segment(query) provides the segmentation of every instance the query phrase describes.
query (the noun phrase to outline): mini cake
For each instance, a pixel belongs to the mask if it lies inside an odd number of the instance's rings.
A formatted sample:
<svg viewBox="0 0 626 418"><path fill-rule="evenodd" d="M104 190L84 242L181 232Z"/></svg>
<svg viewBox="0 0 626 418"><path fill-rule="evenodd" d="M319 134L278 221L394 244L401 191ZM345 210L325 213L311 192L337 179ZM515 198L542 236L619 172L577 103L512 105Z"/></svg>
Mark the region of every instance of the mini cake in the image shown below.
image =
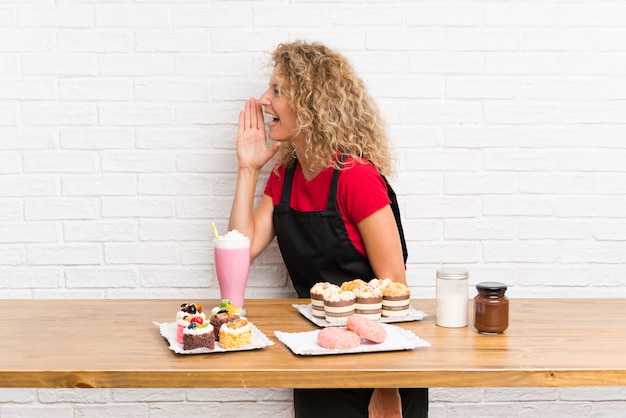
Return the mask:
<svg viewBox="0 0 626 418"><path fill-rule="evenodd" d="M218 306L212 309L212 314L209 319L210 323L214 329L215 341L220 341L220 329L223 324L231 320L236 319L240 317L241 308L239 308L234 305L228 300L222 300Z"/></svg>
<svg viewBox="0 0 626 418"><path fill-rule="evenodd" d="M383 294L382 309L382 317L396 317L408 315L410 306L410 292L406 285L402 284L402 283L390 281L386 282L387 279L379 283L383 286L380 287Z"/></svg>
<svg viewBox="0 0 626 418"><path fill-rule="evenodd" d="M329 323L342 322L348 317L354 314L355 308L355 296L353 292L349 291L344 291L339 289L337 290L330 290L325 293L324 298L325 318Z"/></svg>
<svg viewBox="0 0 626 418"><path fill-rule="evenodd" d="M312 311L312 316L318 318L325 319L324 298L324 294L330 289L338 289L338 286L327 282L319 282L314 285L310 290L311 305Z"/></svg>
<svg viewBox="0 0 626 418"><path fill-rule="evenodd" d="M381 318L382 308L383 294L381 289L365 284L353 290L355 297L355 314L365 317L371 320L377 320Z"/></svg>
<svg viewBox="0 0 626 418"><path fill-rule="evenodd" d="M364 317L357 315L353 315L346 320L346 328L363 338L376 343L380 343L384 342L387 336L387 333L384 327L380 324Z"/></svg>
<svg viewBox="0 0 626 418"><path fill-rule="evenodd" d="M207 348L211 350L215 349L215 339L213 327L209 322L200 322L202 318L193 318L189 326L183 330L183 350L192 350L198 348Z"/></svg>
<svg viewBox="0 0 626 418"><path fill-rule="evenodd" d="M317 340L319 345L324 348L333 349L350 349L359 346L361 338L355 333L342 327L328 327L322 329L318 334Z"/></svg>
<svg viewBox="0 0 626 418"><path fill-rule="evenodd" d="M358 279L358 278L353 280L344 282L340 286L342 290L349 291L353 291L358 288L362 286L367 284L366 282L361 279Z"/></svg>
<svg viewBox="0 0 626 418"><path fill-rule="evenodd" d="M242 316L242 308L235 305L227 299L220 300L220 304L212 309L211 314L214 314L218 312L227 312L232 315Z"/></svg>
<svg viewBox="0 0 626 418"><path fill-rule="evenodd" d="M183 303L180 308L176 315L176 321L177 325L176 332L176 340L179 344L183 344L183 330L190 325L192 318L197 317L201 318L203 322L206 320L206 315L203 313L201 304Z"/></svg>
<svg viewBox="0 0 626 418"><path fill-rule="evenodd" d="M219 333L220 338L219 341L221 347L225 349L230 349L239 348L247 344L251 344L252 340L252 334L250 325L245 317L240 317L229 321L221 326Z"/></svg>

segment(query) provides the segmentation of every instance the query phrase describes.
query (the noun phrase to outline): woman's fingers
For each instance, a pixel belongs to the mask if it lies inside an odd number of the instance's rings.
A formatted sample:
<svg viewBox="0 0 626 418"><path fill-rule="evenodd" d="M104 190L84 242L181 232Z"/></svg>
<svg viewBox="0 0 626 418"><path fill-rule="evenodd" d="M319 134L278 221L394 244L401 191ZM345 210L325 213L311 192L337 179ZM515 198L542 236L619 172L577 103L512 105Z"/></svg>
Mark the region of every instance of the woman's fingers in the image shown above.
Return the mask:
<svg viewBox="0 0 626 418"><path fill-rule="evenodd" d="M240 111L238 123L237 146L237 155L239 160L240 166L263 166L277 151L279 144L274 144L271 146L266 145L266 136L262 106L253 97L245 102L244 110Z"/></svg>
<svg viewBox="0 0 626 418"><path fill-rule="evenodd" d="M264 119L262 106L257 102L255 98L251 98L245 102L244 113L243 125L243 129L259 129L264 130Z"/></svg>
<svg viewBox="0 0 626 418"><path fill-rule="evenodd" d="M249 128L250 126L250 117L251 119L250 110L250 105L249 101L246 101L244 108L244 130Z"/></svg>
<svg viewBox="0 0 626 418"><path fill-rule="evenodd" d="M264 126L265 124L262 106L260 103L256 102L257 123L256 128L264 130L265 128Z"/></svg>
<svg viewBox="0 0 626 418"><path fill-rule="evenodd" d="M264 123L263 118L263 113L261 105L257 102L255 98L251 98L246 102L245 107L246 116L245 125L246 129L258 129L263 128Z"/></svg>
<svg viewBox="0 0 626 418"><path fill-rule="evenodd" d="M250 98L250 99L247 104L249 105L250 111L250 123L248 126L253 129L258 127L257 116L257 111L258 113L256 100L254 98Z"/></svg>
<svg viewBox="0 0 626 418"><path fill-rule="evenodd" d="M241 135L245 128L245 111L241 111L239 112L238 123L238 136Z"/></svg>

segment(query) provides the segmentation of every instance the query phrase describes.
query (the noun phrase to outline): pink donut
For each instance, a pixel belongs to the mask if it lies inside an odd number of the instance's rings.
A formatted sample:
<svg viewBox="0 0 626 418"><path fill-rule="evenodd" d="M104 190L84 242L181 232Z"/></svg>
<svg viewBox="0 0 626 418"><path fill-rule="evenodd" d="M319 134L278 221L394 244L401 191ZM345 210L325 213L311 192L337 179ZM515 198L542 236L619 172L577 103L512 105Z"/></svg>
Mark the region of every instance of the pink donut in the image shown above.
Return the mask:
<svg viewBox="0 0 626 418"><path fill-rule="evenodd" d="M322 347L330 349L348 349L357 347L360 343L360 338L357 334L342 327L327 327L320 330L317 340L319 345Z"/></svg>
<svg viewBox="0 0 626 418"><path fill-rule="evenodd" d="M346 328L352 331L361 337L376 343L380 343L384 342L387 336L387 333L383 326L365 317L357 315L351 315L346 321Z"/></svg>

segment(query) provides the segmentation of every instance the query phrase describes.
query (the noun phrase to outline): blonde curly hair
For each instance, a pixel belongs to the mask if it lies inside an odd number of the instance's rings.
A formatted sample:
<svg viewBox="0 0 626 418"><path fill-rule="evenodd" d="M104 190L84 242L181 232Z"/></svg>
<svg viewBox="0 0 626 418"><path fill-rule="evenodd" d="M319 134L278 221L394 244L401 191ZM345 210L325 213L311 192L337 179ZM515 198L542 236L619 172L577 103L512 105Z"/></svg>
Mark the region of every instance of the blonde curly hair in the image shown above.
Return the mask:
<svg viewBox="0 0 626 418"><path fill-rule="evenodd" d="M392 171L391 162L392 158L386 132L386 127L377 106L369 95L364 83L356 74L348 60L342 55L319 43L308 43L301 40L288 43L280 43L272 53L270 61L280 86L287 86L287 91L280 92L287 96L291 106L297 116L298 134L303 133L306 140L306 157L313 170L321 170L328 167L337 167L335 157L341 153L356 158L361 158L371 162L382 175L390 175ZM281 145L276 157L276 168L281 165L287 165L295 161L295 149L292 143L286 142Z"/></svg>

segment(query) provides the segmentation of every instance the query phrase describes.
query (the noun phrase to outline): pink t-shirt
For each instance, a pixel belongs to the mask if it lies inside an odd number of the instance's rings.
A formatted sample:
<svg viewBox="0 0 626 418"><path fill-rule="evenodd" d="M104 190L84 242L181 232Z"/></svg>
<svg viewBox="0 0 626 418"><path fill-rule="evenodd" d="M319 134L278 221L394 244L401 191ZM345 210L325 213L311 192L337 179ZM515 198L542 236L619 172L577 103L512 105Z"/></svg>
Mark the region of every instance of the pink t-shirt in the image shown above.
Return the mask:
<svg viewBox="0 0 626 418"><path fill-rule="evenodd" d="M339 177L337 187L337 205L341 214L349 236L358 251L366 256L365 248L357 227L358 223L378 210L391 203L387 191L387 187L384 180L371 163L362 164L347 157ZM295 210L305 212L325 210L334 168L326 168L310 181L305 181L300 164L295 169L291 196L290 207ZM272 172L266 185L264 193L272 198L275 206L280 202L285 174L285 165L278 168L278 175Z"/></svg>

